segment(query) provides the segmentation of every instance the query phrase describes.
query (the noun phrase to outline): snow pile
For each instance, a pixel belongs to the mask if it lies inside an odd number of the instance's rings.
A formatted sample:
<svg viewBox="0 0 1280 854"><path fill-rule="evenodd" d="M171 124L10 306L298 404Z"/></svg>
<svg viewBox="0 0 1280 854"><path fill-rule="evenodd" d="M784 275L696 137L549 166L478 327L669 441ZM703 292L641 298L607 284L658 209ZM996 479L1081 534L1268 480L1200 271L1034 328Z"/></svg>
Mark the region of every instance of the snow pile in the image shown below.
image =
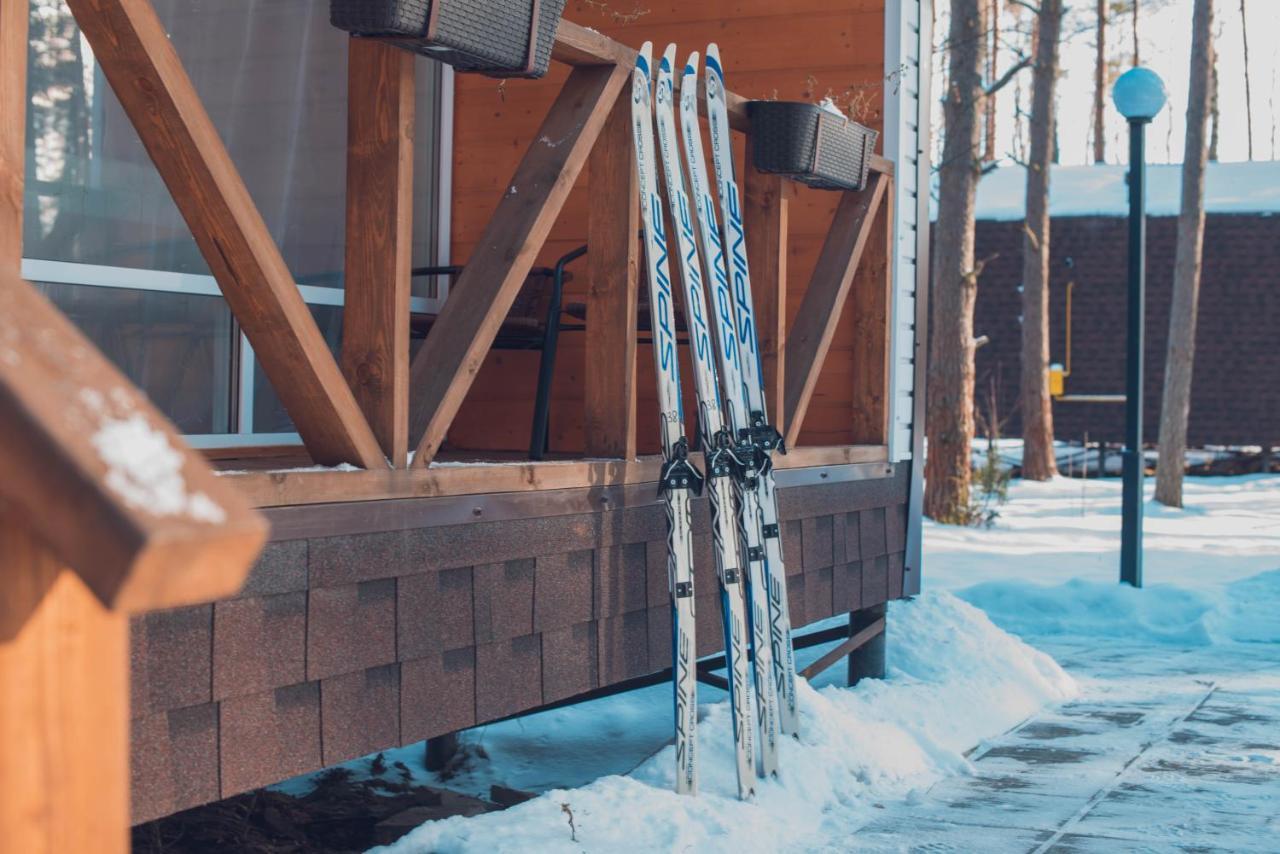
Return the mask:
<svg viewBox="0 0 1280 854"><path fill-rule="evenodd" d="M925 534L927 587L949 589L987 613L1001 628L1034 640L1053 637L1106 638L1147 643L1204 646L1242 642L1280 642L1280 492L1280 476L1187 478L1184 489L1185 509L1172 509L1147 501L1145 526L1144 589L1136 590L1118 583L1121 483L1117 480L1057 480L1046 483L1014 482L993 529L981 531L929 525ZM1148 497L1155 486L1148 480Z"/></svg>
<svg viewBox="0 0 1280 854"><path fill-rule="evenodd" d="M998 628L978 610L943 591L891 605L887 681L865 681L856 688L798 686L801 709L801 738L780 741L780 778L760 782L755 803L737 801L729 714L725 701L702 706L699 727L700 795L694 799L673 794L674 747L665 747L628 775L607 776L576 790L556 789L508 811L425 824L386 850L393 852L643 850L710 850L769 851L819 845L868 821L878 800L905 797L947 775L969 772L964 753L983 739L1006 730L1047 704L1073 696L1076 684L1048 657ZM669 722L670 702L647 704L651 714ZM596 725L607 731L611 722L603 719Z"/></svg>

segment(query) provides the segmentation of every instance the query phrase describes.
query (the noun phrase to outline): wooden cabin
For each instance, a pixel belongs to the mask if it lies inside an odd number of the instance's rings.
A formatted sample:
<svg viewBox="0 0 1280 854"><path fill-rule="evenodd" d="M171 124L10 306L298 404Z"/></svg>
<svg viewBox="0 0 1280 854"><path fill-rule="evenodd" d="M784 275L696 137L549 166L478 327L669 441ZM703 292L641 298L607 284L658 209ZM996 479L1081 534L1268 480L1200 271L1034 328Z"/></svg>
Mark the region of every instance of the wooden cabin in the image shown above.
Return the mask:
<svg viewBox="0 0 1280 854"><path fill-rule="evenodd" d="M15 714L0 702L0 789L29 788L30 798L0 813L0 838L33 840L25 850L124 850L126 827L389 747L423 741L642 678L669 668L671 643L654 380L645 303L626 88L639 43L677 41L681 56L717 41L725 61L769 404L790 449L777 463L792 625L801 644L815 622L849 614L848 637L878 637L882 667L885 602L919 591L924 299L927 271L930 0L568 2L545 78L502 80L462 73L382 41L351 38L329 25L327 3L152 0L4 0L0 17L0 176L4 177L0 293L30 330L17 350L64 342L43 380L0 362L0 464L24 476L0 478L5 583L25 589L32 607L0 610L0 687L9 692L36 673L60 674ZM69 378L82 356L97 365L93 388L139 396L190 476L229 509L194 534L149 504L130 527L111 477L56 408L29 407L53 384L72 407ZM816 191L752 168L745 100L829 98L882 135L866 190L845 193ZM699 654L716 655L721 638L705 498L695 502ZM36 780L32 755L10 750L24 738L66 767ZM81 640L62 661L49 653L68 630ZM264 520L266 547L246 575Z"/></svg>

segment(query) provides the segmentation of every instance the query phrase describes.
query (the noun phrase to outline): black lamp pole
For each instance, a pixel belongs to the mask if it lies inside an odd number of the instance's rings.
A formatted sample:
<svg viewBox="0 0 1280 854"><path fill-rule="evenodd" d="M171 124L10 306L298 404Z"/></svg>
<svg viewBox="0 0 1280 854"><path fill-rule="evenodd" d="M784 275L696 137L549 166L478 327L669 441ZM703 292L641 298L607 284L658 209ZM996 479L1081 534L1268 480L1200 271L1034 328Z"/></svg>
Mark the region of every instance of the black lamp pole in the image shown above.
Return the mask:
<svg viewBox="0 0 1280 854"><path fill-rule="evenodd" d="M1143 453L1143 395L1145 308L1145 251L1146 233L1145 210L1145 129L1149 118L1129 118L1130 136L1128 271L1128 322L1126 380L1126 444L1123 456L1122 534L1121 549L1121 582L1140 589L1143 581L1143 515L1145 463Z"/></svg>

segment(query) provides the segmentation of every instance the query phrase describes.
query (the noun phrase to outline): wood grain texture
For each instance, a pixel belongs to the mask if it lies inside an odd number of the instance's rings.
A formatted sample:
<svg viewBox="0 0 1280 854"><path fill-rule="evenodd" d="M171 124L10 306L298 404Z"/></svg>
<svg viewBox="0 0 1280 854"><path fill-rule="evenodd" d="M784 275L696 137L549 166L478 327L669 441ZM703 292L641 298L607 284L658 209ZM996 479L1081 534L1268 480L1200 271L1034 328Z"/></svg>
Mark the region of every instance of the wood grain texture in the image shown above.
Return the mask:
<svg viewBox="0 0 1280 854"><path fill-rule="evenodd" d="M587 28L562 18L558 28L552 54L555 61L571 66L588 65L620 65L633 69L637 52L595 30Z"/></svg>
<svg viewBox="0 0 1280 854"><path fill-rule="evenodd" d="M852 441L887 444L890 427L889 387L890 383L892 293L893 222L895 198L893 182L885 178L883 201L873 219L866 249L857 268L850 299L854 321L853 351L854 369L852 380Z"/></svg>
<svg viewBox="0 0 1280 854"><path fill-rule="evenodd" d="M627 89L617 100L591 154L588 167L590 216L588 226L586 351L590 356L584 364L584 441L586 456L632 458L636 455L636 367L640 224L636 170L631 128L631 106Z"/></svg>
<svg viewBox="0 0 1280 854"><path fill-rule="evenodd" d="M0 262L16 276L20 271L22 248L24 197L28 42L28 4L19 2L0 3Z"/></svg>
<svg viewBox="0 0 1280 854"><path fill-rule="evenodd" d="M662 458L653 455L623 460L603 460L477 464L458 466L443 464L405 470L355 471L286 471L226 473L222 478L239 489L253 506L266 507L320 503L520 492L618 486L656 481ZM829 446L796 448L775 460L776 469L796 469L868 463L885 463L888 459L886 446ZM690 455L702 466L697 453Z"/></svg>
<svg viewBox="0 0 1280 854"><path fill-rule="evenodd" d="M765 400L777 429L784 430L784 382L785 372L788 220L790 184L778 175L761 173L749 163L745 166L743 217L744 231L753 238L747 244L748 261L765 390Z"/></svg>
<svg viewBox="0 0 1280 854"><path fill-rule="evenodd" d="M0 569L6 591L0 599L0 793L0 836L5 850L30 854L73 854L87 851L122 854L129 850L128 702L129 698L128 617L107 611L76 574L61 567L46 547L7 515L0 527Z"/></svg>
<svg viewBox="0 0 1280 854"><path fill-rule="evenodd" d="M796 444L812 395L865 248L871 235L873 223L890 179L880 173L872 172L865 190L843 194L786 343L785 364L785 434L789 446ZM882 318L885 324L880 338L887 338L887 318ZM889 284L886 280L882 287L887 290Z"/></svg>
<svg viewBox="0 0 1280 854"><path fill-rule="evenodd" d="M150 3L146 0L71 0L69 5L96 58L187 223L228 304L252 344L257 357L315 460L330 464L346 462L371 468L387 465L377 441L321 335L257 209Z"/></svg>
<svg viewBox="0 0 1280 854"><path fill-rule="evenodd" d="M497 332L577 178L608 115L629 76L628 68L620 66L580 66L573 70L527 150L480 241L480 249L457 280L430 334L411 364L411 435L421 435L413 466L425 466L433 459Z"/></svg>
<svg viewBox="0 0 1280 854"><path fill-rule="evenodd" d="M406 467L408 442L410 272L412 267L414 104L415 94L414 55L373 40L348 39L348 117L345 273L342 354L342 370L386 457L396 469Z"/></svg>
<svg viewBox="0 0 1280 854"><path fill-rule="evenodd" d="M0 435L6 438L0 445L0 496L25 513L34 533L66 564L71 566L102 601L115 610L138 611L204 601L237 591L265 537L266 524L228 484L223 482L142 394L52 305L29 284L10 274L0 274Z"/></svg>

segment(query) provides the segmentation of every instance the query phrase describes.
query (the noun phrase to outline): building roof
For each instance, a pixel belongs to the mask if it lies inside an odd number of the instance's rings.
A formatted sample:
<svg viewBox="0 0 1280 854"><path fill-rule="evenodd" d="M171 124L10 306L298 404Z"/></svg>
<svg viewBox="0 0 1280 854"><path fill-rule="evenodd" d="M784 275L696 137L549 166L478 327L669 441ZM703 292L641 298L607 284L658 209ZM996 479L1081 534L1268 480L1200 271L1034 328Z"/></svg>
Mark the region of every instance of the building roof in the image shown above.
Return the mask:
<svg viewBox="0 0 1280 854"><path fill-rule="evenodd" d="M1126 165L1105 164L1081 166L1053 166L1051 174L1051 216L1124 216L1127 212ZM1206 178L1206 210L1210 213L1280 213L1280 161L1227 162L1209 163ZM981 179L977 197L977 220L1019 220L1024 217L1025 169L1020 166L1001 167ZM1148 166L1148 211L1152 216L1176 216L1180 208L1181 164Z"/></svg>

